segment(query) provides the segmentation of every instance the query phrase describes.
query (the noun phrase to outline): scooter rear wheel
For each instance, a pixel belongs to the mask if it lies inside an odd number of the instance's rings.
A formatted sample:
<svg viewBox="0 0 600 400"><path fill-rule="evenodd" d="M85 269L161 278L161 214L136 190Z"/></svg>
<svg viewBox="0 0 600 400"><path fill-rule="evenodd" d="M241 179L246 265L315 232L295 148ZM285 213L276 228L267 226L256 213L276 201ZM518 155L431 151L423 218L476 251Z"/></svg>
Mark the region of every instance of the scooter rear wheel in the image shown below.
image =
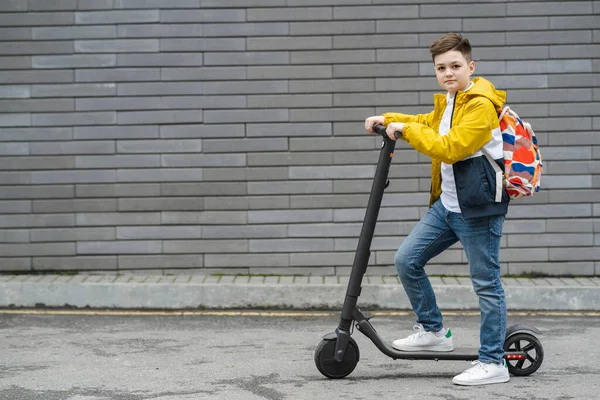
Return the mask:
<svg viewBox="0 0 600 400"><path fill-rule="evenodd" d="M506 338L504 345L504 351L518 351L525 352L528 357L524 360L506 360L508 367L510 373L517 376L526 376L532 374L541 366L544 356L543 348L541 343L534 335L526 333L517 333Z"/></svg>
<svg viewBox="0 0 600 400"><path fill-rule="evenodd" d="M341 362L337 362L334 360L334 356L336 344L336 340L322 340L316 348L314 358L317 369L326 377L332 379L340 379L345 377L351 373L355 368L359 360L359 350L357 345L353 338L349 338L349 341L344 358Z"/></svg>

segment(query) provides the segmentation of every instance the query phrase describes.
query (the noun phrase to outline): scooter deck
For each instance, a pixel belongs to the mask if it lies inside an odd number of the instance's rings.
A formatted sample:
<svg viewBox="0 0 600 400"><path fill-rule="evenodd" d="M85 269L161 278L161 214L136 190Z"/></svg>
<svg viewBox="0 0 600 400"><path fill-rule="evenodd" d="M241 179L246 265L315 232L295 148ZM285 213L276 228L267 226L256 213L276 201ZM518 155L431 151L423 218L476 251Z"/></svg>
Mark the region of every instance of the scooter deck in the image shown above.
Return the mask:
<svg viewBox="0 0 600 400"><path fill-rule="evenodd" d="M391 343L386 343L393 359L419 359L446 360L469 361L478 360L478 350L471 347L455 347L453 351L444 351L446 352L438 351L403 351L395 349L391 346Z"/></svg>

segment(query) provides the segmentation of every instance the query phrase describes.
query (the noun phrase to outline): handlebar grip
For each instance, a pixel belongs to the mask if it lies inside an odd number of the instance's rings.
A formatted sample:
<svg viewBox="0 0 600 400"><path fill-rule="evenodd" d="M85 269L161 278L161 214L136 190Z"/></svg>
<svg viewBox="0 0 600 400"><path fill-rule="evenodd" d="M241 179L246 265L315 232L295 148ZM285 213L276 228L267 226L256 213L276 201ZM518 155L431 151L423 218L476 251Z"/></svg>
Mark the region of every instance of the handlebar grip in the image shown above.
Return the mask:
<svg viewBox="0 0 600 400"><path fill-rule="evenodd" d="M373 131L378 134L383 136L387 137L386 128L384 125L379 124L375 124L373 127ZM401 138L401 132L396 131L395 133L394 131L394 135L396 139L397 140Z"/></svg>

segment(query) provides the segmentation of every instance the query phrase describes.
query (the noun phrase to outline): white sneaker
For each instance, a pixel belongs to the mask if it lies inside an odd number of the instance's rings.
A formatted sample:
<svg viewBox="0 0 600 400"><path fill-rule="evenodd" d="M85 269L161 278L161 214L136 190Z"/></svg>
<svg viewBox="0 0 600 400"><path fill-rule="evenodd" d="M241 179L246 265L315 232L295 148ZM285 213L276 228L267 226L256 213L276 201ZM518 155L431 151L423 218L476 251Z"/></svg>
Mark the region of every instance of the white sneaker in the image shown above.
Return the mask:
<svg viewBox="0 0 600 400"><path fill-rule="evenodd" d="M508 382L510 378L508 368L505 360L504 359L502 365L491 363L484 363L477 360L472 362L473 366L462 373L454 377L452 381L454 384L471 386L476 385L481 385Z"/></svg>
<svg viewBox="0 0 600 400"><path fill-rule="evenodd" d="M444 336L439 337L433 332L426 332L422 325L418 324L412 328L417 332L405 338L396 340L392 343L392 347L397 350L404 351L426 351L449 352L453 350L453 342L451 330L449 328Z"/></svg>

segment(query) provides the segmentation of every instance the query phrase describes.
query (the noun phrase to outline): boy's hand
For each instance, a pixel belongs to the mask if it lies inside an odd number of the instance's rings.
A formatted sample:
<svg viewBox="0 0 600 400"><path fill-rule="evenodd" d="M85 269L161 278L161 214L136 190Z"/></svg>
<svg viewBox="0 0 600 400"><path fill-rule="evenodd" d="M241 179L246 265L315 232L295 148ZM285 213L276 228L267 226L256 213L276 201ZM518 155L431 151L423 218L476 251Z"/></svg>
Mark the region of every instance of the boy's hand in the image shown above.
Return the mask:
<svg viewBox="0 0 600 400"><path fill-rule="evenodd" d="M369 133L374 134L373 126L377 124L383 125L385 121L385 117L380 115L378 116L374 116L370 117L365 120L365 128Z"/></svg>
<svg viewBox="0 0 600 400"><path fill-rule="evenodd" d="M400 122L395 122L389 124L386 129L386 132L389 138L394 141L400 138L401 137L395 135L396 132L402 133L404 127L404 123Z"/></svg>

